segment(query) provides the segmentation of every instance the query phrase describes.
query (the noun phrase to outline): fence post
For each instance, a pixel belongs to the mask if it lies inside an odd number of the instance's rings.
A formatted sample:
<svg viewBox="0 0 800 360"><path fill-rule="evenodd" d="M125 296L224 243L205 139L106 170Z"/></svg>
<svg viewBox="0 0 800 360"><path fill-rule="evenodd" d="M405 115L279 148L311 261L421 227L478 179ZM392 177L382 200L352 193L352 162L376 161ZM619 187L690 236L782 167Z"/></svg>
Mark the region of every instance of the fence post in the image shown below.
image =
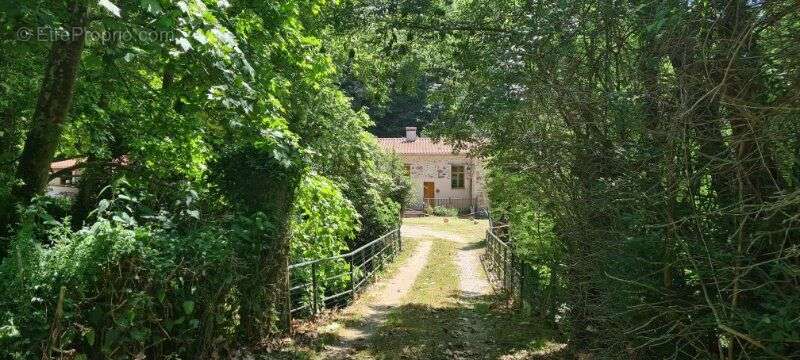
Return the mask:
<svg viewBox="0 0 800 360"><path fill-rule="evenodd" d="M519 281L519 277L517 273L518 265L516 256L513 251L509 248L511 259L511 282L512 296L519 290L517 286L517 284Z"/></svg>
<svg viewBox="0 0 800 360"><path fill-rule="evenodd" d="M402 252L402 238L401 229L399 228L395 231L397 231L398 251L398 252Z"/></svg>
<svg viewBox="0 0 800 360"><path fill-rule="evenodd" d="M374 281L377 271L380 265L376 263L376 259L380 253L376 252L375 246L380 243L377 242L370 246L371 251L370 252L371 271L370 280L370 285Z"/></svg>
<svg viewBox="0 0 800 360"><path fill-rule="evenodd" d="M532 286L531 286L529 277L531 276L528 267L527 263L522 263L520 266L520 270L521 274L520 279L520 298L524 313L529 316L532 314L532 306L533 302L531 298L530 298Z"/></svg>
<svg viewBox="0 0 800 360"><path fill-rule="evenodd" d="M361 264L357 266L361 267L362 274L362 278L360 278L358 283L356 284L357 288L360 287L360 284L367 279L367 269L365 256L366 249L363 250L365 251L359 252L359 256Z"/></svg>
<svg viewBox="0 0 800 360"><path fill-rule="evenodd" d="M311 264L312 286L312 307L313 315L316 315L318 312L317 288L317 272L316 274L317 267L317 263L315 262Z"/></svg>
<svg viewBox="0 0 800 360"><path fill-rule="evenodd" d="M514 280L515 276L514 255L509 246L507 249L508 257L509 277L508 275L509 283L510 294L512 298L514 297L515 287L515 282Z"/></svg>
<svg viewBox="0 0 800 360"><path fill-rule="evenodd" d="M354 263L355 263L354 259L354 255L351 255L349 259L349 263L350 267L349 268L350 280L351 296L354 301L356 297L356 287L355 274Z"/></svg>
<svg viewBox="0 0 800 360"><path fill-rule="evenodd" d="M493 268L493 255L492 246L492 242L490 238L490 233L491 229L486 231L485 240L487 248L486 258L489 260L489 266Z"/></svg>
<svg viewBox="0 0 800 360"><path fill-rule="evenodd" d="M504 275L504 286L507 290L508 288L508 277L509 264L508 257L508 249L507 245L504 249L503 257Z"/></svg>
<svg viewBox="0 0 800 360"><path fill-rule="evenodd" d="M386 259L386 255L385 252L387 243L385 237L384 240L381 241L380 245L380 249L378 254L379 258L380 258L378 271L383 271Z"/></svg>
<svg viewBox="0 0 800 360"><path fill-rule="evenodd" d="M495 245L493 240L490 235L491 230L487 230L487 245L489 248L489 252L488 256L490 257L490 266L492 267L492 271L496 272L497 271L496 266L496 260ZM491 246L488 245L491 244Z"/></svg>
<svg viewBox="0 0 800 360"><path fill-rule="evenodd" d="M501 243L500 243L496 241L498 240L494 239L492 240L495 241L495 253L494 257L495 261L496 271L500 271L504 269L504 266L502 260Z"/></svg>

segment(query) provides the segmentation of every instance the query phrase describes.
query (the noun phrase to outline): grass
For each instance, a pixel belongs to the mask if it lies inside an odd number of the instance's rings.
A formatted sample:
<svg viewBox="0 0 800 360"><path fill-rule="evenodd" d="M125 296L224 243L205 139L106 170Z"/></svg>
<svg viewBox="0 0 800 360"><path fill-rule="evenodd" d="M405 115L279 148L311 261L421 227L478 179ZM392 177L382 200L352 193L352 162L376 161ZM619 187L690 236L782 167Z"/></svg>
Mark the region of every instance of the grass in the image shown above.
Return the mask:
<svg viewBox="0 0 800 360"><path fill-rule="evenodd" d="M402 240L402 244L403 248L395 260L390 263L386 267L376 278L376 282L371 286L380 286L381 279L391 278L398 270L410 257L413 253L415 248L419 245L420 240L416 238L404 238ZM368 290L360 295L359 302L369 303L377 292L371 291Z"/></svg>
<svg viewBox="0 0 800 360"><path fill-rule="evenodd" d="M447 240L437 239L433 239L433 245L428 262L422 271L409 292L404 299L404 302L439 307L448 305L451 299L441 295L457 292L459 284L458 270L454 261L455 254L458 249L455 243Z"/></svg>
<svg viewBox="0 0 800 360"><path fill-rule="evenodd" d="M488 222L453 218L428 217L407 219L406 224L423 227L430 230L460 235L465 241L461 243L442 238L428 237L434 244L428 263L404 300L404 305L391 312L386 322L370 340L369 349L359 352L357 359L494 359L506 356L513 358L534 358L536 352L553 346L550 341L552 333L512 310L499 305L506 303L494 295L475 298L462 298L459 289L458 265L454 263L458 249L481 245Z"/></svg>
<svg viewBox="0 0 800 360"><path fill-rule="evenodd" d="M433 216L429 217L424 217L404 219L404 223L410 225L421 226L436 231L442 231L456 234L462 236L469 241L478 241L485 237L485 232L488 227L488 220L476 220L464 219L456 217L438 217Z"/></svg>

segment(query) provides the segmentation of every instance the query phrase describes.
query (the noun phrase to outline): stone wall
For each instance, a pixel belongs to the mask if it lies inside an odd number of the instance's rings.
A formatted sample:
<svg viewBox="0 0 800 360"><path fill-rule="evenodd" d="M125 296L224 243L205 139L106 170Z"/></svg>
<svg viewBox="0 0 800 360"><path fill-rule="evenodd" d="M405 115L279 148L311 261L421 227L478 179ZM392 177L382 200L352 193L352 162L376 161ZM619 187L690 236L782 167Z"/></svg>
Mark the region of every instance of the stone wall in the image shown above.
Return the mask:
<svg viewBox="0 0 800 360"><path fill-rule="evenodd" d="M480 160L460 155L399 155L404 164L410 165L411 171L411 190L412 206L419 207L423 204L424 188L424 182L433 182L436 190L435 197L439 199L453 199L453 203L458 204L460 199L465 199L460 203L466 203L467 199L473 198L477 199L479 208L486 208L488 203L485 191L485 174ZM451 169L452 165L461 165L465 167L465 183L463 189L452 189L451 184Z"/></svg>

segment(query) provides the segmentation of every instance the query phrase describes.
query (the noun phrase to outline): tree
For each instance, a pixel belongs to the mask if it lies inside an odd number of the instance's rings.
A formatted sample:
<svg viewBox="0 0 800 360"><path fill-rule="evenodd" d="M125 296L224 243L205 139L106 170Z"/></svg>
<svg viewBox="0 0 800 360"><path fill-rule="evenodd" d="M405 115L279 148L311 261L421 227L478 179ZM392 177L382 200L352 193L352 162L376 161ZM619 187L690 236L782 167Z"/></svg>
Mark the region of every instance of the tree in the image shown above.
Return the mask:
<svg viewBox="0 0 800 360"><path fill-rule="evenodd" d="M73 92L86 36L84 31L75 29L85 29L89 18L88 5L74 1L67 3L65 25L69 32L64 39L59 39L52 44L33 118L33 123L28 135L16 171L19 184L13 188L9 200L0 211L0 237L4 237L6 228L13 222L16 204L27 205L33 197L43 191L48 181L48 172L60 138L61 132L72 102ZM5 255L7 244L0 242L0 259Z"/></svg>
<svg viewBox="0 0 800 360"><path fill-rule="evenodd" d="M497 178L520 177L525 180L503 181L493 190L496 212L512 218L512 241L518 244L517 251L545 274L555 272L567 310L570 344L574 352L596 352L611 356L628 353L651 357L768 357L797 355L789 336L777 340L754 319L775 316L775 306L795 313L787 286L798 278L779 269L798 260L784 251L797 241L792 221L779 214L796 207L791 183L797 148L793 139L796 97L786 92L796 82L798 47L779 45L799 25L788 1L768 4L725 1L713 3L508 3L488 5L477 1L444 6L447 16L431 19L423 13L398 17L397 23L442 34L439 53L449 55L447 76L435 97L450 105L434 124L435 133L452 141L469 141L479 144ZM555 252L564 248L562 265L526 254ZM525 199L496 195L504 191L528 195ZM532 221L542 225L548 232L533 231ZM784 322L771 327L774 332L786 328Z"/></svg>
<svg viewBox="0 0 800 360"><path fill-rule="evenodd" d="M252 345L288 329L288 273L295 194L305 175L314 171L336 181L359 208L371 233L396 228L403 186L397 164L384 159L365 128L372 123L366 114L352 110L350 100L337 88L334 63L322 47L319 12L331 4L325 1L176 1L73 1L69 7L43 2L13 2L0 5L3 50L10 50L10 61L0 63L3 78L0 114L16 125L0 135L3 162L0 192L7 216L3 221L2 251L10 247L12 256L0 259L0 323L12 324L13 332L0 331L0 353L50 357L51 349L69 349L94 356L166 356L207 357L238 344ZM47 174L53 159L78 158L79 190L74 202L38 197L54 174ZM54 42L11 37L25 29L65 38ZM62 307L65 321L51 319L49 309ZM32 88L41 88L40 105L28 98ZM353 213L342 211L343 224L357 221ZM66 226L65 206L71 206L71 226ZM350 232L340 232L342 242L353 241ZM316 224L305 224L303 231L319 231ZM73 37L59 31L61 27L69 28ZM115 321L122 312L128 323ZM30 73L45 73L41 80ZM21 301L36 297L42 302Z"/></svg>

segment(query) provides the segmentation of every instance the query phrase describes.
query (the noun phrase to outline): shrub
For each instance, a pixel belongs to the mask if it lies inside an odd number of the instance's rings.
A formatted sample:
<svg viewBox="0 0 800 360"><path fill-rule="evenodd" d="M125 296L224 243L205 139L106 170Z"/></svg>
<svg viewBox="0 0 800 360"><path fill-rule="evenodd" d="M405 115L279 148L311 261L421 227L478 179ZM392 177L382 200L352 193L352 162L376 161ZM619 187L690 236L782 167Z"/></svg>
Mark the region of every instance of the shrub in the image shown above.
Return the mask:
<svg viewBox="0 0 800 360"><path fill-rule="evenodd" d="M63 222L51 217L43 221L44 208L52 204L39 200L25 213L23 225L13 238L12 253L0 266L0 358L21 358L42 357L42 350L56 348L75 356L85 355L91 358L160 358L169 354L186 358L227 357L226 349L234 348L242 333L243 303L255 297L250 293L258 282L257 291L270 292L268 285L258 281L259 270L251 266L257 253L250 246L255 235L267 231L271 223L260 211L250 215L241 214L218 221L208 221L188 232L174 226L158 227L158 220L146 225L134 220L127 211L137 212L135 198L115 190L116 197L102 204L93 215L94 222L77 231L70 229L67 217ZM291 221L294 229L291 250L293 259L333 256L347 250L347 241L354 238L359 226L356 210L332 181L314 174L304 177L298 189ZM320 279L346 271L347 264L342 261L319 267ZM342 278L320 284L322 292L341 291L349 279ZM41 245L40 238L51 240L52 246Z"/></svg>
<svg viewBox="0 0 800 360"><path fill-rule="evenodd" d="M171 353L197 356L217 350L221 339L231 339L237 320L230 301L237 296L234 286L237 275L232 267L234 254L227 234L204 231L188 236L176 236L112 220L100 219L89 227L73 233L66 224L50 229L51 236L57 240L53 248L46 249L33 242L29 231L20 231L11 248L17 256L6 258L1 269L0 321L6 330L0 332L0 356L25 358L38 354L41 349L58 349L78 355L83 354L98 358L132 358L143 354L152 359Z"/></svg>
<svg viewBox="0 0 800 360"><path fill-rule="evenodd" d="M341 187L346 198L350 200L360 216L361 230L355 240L349 244L351 248L355 248L373 240L396 228L400 225L400 216L401 210L410 190L408 181L404 174L402 165L395 155L384 153L378 146L370 134L368 139L361 139L361 143L349 149L341 149L342 153L354 153L354 155L335 164L316 164L322 169L321 173L337 182Z"/></svg>
<svg viewBox="0 0 800 360"><path fill-rule="evenodd" d="M321 175L333 180L340 187L346 198L350 200L358 213L362 224L360 233L349 245L353 248L373 240L399 226L400 220L400 211L410 187L405 177L402 164L396 156L384 152L378 144L374 136L365 131L372 123L365 111L354 111L349 99L340 92L323 89L313 94L314 101L302 105L303 115L291 128L299 135L302 143L310 149L311 167ZM329 120L321 122L315 118L306 116L307 112L318 113Z"/></svg>
<svg viewBox="0 0 800 360"><path fill-rule="evenodd" d="M295 209L292 221L293 236L291 246L291 258L293 263L309 260L334 257L348 250L348 241L354 239L359 229L358 214L350 201L346 199L339 188L332 181L315 174L305 176L300 186L295 202ZM318 282L318 290L324 294L339 293L349 285L349 277L334 277L348 272L349 267L345 259L338 260L321 262L317 268L318 279L330 279ZM310 283L311 273L310 267L295 270L291 275L294 283ZM310 302L311 290L309 287L304 294L293 293L293 302L297 304Z"/></svg>
<svg viewBox="0 0 800 360"><path fill-rule="evenodd" d="M437 206L435 207L430 207L426 208L426 212L435 216L450 217L454 217L459 215L459 209L448 208L443 206Z"/></svg>
<svg viewBox="0 0 800 360"><path fill-rule="evenodd" d="M338 186L331 181L319 175L313 174L305 177L301 183L295 201L295 212L292 220L293 236L291 255L294 260L323 258L337 255L347 250L347 240L351 240L359 230L358 215L351 202L345 198Z"/></svg>

